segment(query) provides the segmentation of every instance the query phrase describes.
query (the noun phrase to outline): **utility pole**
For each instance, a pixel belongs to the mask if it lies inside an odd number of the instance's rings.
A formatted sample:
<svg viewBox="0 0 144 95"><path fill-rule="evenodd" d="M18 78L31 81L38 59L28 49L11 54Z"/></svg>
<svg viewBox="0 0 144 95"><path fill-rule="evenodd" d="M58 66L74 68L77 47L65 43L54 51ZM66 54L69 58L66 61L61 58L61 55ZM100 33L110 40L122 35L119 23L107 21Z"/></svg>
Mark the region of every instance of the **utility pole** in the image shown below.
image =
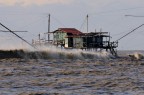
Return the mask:
<svg viewBox="0 0 144 95"><path fill-rule="evenodd" d="M50 31L50 13L48 16L48 43L50 39L50 33L49 35Z"/></svg>

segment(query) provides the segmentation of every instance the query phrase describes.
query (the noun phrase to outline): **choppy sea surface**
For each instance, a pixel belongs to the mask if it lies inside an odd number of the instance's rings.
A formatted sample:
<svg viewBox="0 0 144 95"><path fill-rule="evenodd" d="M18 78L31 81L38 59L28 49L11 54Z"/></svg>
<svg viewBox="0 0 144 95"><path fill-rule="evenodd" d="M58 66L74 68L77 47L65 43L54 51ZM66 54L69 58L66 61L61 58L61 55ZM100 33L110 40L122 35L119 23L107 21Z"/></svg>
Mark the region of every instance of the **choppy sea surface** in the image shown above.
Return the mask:
<svg viewBox="0 0 144 95"><path fill-rule="evenodd" d="M106 57L100 57L80 59L78 58L72 59L66 58L38 59L17 59L19 58L0 59L0 95L144 95L144 60L133 60L126 55L126 54L131 53L135 53L133 52L128 52L122 51L118 53L123 57L118 58Z"/></svg>

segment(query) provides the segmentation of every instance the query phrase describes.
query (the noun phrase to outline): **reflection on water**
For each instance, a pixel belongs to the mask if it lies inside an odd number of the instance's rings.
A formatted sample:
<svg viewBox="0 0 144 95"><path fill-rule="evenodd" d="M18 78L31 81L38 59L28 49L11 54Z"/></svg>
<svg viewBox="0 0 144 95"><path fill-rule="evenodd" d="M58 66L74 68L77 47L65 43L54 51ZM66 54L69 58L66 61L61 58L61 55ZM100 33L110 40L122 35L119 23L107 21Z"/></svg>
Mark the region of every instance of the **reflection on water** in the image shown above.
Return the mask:
<svg viewBox="0 0 144 95"><path fill-rule="evenodd" d="M87 59L83 60L79 59L45 59L28 59L30 60L22 59L1 59L0 62L0 95L137 95L143 95L144 93L144 61L131 61L130 59L124 58L121 58L117 59Z"/></svg>

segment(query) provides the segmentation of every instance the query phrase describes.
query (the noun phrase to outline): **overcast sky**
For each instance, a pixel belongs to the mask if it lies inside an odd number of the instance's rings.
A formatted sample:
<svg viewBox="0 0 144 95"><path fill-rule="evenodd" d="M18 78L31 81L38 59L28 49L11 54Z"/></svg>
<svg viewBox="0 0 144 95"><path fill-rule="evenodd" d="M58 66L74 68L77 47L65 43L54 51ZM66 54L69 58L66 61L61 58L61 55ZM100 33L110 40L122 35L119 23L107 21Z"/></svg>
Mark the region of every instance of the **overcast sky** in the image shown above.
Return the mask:
<svg viewBox="0 0 144 95"><path fill-rule="evenodd" d="M138 26L144 23L144 17L127 17L124 15L131 15L144 16L144 11L143 13L144 7L143 8L144 2L144 0L0 0L0 22L2 23L12 30L19 30L23 31L25 30L29 32L25 33L18 33L18 34L31 43L32 38L33 39L37 39L39 33L43 34L43 33L47 32L47 25L48 15L50 12L51 16L51 31L53 31L57 29L58 28L64 28L62 27L71 28L76 28L82 32L86 32L86 23L85 19L87 14L89 15L89 32L95 31L95 30L99 31L102 27L103 32L110 32L110 33L112 37L112 41L114 41L118 39ZM117 49L132 49L134 50L139 49L143 50L144 48L144 26L133 33L119 41L119 48ZM9 33L4 33L0 32L0 41L1 45L0 48L11 47L16 47L23 46L22 41L16 38L16 37ZM0 30L4 30L4 28L0 27L1 28Z"/></svg>

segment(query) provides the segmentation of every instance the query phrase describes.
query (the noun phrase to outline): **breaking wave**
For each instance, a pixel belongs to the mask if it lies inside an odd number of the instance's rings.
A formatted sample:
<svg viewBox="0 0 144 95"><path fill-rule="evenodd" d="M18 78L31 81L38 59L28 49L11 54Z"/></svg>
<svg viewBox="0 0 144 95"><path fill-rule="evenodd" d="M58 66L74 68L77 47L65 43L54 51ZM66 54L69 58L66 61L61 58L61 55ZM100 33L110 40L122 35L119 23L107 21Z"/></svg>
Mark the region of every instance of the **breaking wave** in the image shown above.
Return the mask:
<svg viewBox="0 0 144 95"><path fill-rule="evenodd" d="M90 59L103 58L107 58L112 57L111 54L105 51L98 52L98 51L91 50L91 51L76 49L63 49L54 47L50 46L52 47L40 46L42 47L36 47L39 49L26 49L22 50L24 49L16 50L3 50L5 51L1 50L0 52L1 52L0 58L24 58L39 59L49 59L53 58L56 59L54 58L61 59L65 58L70 59Z"/></svg>

